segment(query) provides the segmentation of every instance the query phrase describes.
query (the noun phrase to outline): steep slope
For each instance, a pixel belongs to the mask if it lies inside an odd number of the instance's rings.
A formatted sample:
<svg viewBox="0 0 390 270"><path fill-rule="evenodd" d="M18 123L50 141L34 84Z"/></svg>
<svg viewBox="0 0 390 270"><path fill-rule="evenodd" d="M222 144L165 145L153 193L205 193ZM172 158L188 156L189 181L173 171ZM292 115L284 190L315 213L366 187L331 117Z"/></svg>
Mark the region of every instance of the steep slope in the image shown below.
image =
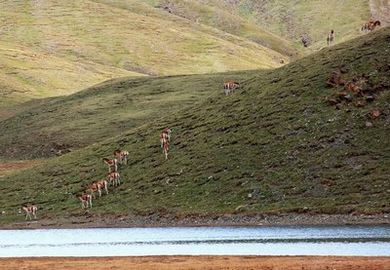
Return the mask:
<svg viewBox="0 0 390 270"><path fill-rule="evenodd" d="M204 25L195 25L187 20L167 13L136 0L128 1L125 7L118 5L119 1L7 1L1 3L0 16L0 59L1 63L0 88L1 101L0 106L5 107L31 99L69 94L105 80L117 77L141 75L165 75L199 73L260 68L270 68L279 66L281 58L288 62L289 56L280 53L244 38L232 35Z"/></svg>
<svg viewBox="0 0 390 270"><path fill-rule="evenodd" d="M390 118L390 55L389 51L390 27L351 41L335 46L273 71L258 71L242 82L242 88L231 96L224 96L220 89L220 84L208 83L208 77L204 77L204 88L213 93L204 101L155 119L144 125L105 141L49 161L45 164L2 179L0 204L6 212L1 222L10 222L22 218L15 215L15 210L22 202L35 201L41 206L41 217L52 218L85 214L75 197L85 184L104 177L107 169L101 162L102 157L111 156L113 150L119 147L130 151L130 163L120 168L123 183L120 187L110 190L110 194L96 200L89 214L174 213L178 215L244 212L277 213L286 212L335 213L367 213L390 212L390 184L388 180L390 164L390 143L388 139ZM326 100L344 90L325 86L330 74L340 69L344 80L351 80L357 76L369 76L365 90L371 93L373 101L364 105L358 103L365 98L353 94L336 108L327 104ZM167 126L174 128L169 160L165 160L161 152L158 139L160 131ZM369 117L375 108L382 113L374 121ZM190 80L191 76L182 79Z"/></svg>

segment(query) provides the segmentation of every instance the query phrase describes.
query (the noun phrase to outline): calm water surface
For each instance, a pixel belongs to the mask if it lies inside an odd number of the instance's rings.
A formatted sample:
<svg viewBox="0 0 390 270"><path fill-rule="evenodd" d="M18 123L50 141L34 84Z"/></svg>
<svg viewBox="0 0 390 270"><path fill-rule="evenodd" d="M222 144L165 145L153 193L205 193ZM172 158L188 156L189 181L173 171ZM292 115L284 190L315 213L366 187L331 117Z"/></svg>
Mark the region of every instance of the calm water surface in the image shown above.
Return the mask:
<svg viewBox="0 0 390 270"><path fill-rule="evenodd" d="M49 256L117 256L162 255L323 255L378 256L390 256L390 226L325 226L321 227L305 226L291 226L265 227L218 227L174 228L136 228L84 229L56 229L34 230L0 230L0 257Z"/></svg>

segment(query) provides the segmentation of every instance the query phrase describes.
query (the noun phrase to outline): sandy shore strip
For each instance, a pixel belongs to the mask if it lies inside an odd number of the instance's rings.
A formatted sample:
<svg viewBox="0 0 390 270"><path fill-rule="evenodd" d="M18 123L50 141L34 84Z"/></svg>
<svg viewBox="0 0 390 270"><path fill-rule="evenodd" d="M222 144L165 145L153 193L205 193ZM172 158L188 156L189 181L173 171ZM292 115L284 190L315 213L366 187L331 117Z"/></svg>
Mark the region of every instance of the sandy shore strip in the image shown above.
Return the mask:
<svg viewBox="0 0 390 270"><path fill-rule="evenodd" d="M251 270L249 269L280 270L284 269L293 270L359 270L390 270L390 257L349 257L321 256L301 256L297 257L287 256L149 256L147 257L105 257L83 258L68 258L64 257L52 258L4 258L0 259L0 270L19 270L23 269L34 270L63 270L67 269L78 270L100 270L104 269L127 270L136 269L149 270L176 270L180 269L203 270L230 269L228 270L242 269Z"/></svg>

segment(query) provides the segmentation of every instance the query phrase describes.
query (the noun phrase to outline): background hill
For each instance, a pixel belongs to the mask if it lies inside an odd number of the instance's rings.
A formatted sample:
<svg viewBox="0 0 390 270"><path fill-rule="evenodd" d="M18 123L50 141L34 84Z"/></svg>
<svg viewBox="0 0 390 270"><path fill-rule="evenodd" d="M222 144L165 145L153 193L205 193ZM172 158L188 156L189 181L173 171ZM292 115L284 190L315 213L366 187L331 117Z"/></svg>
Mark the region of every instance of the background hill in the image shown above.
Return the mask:
<svg viewBox="0 0 390 270"><path fill-rule="evenodd" d="M309 1L277 0L246 0L242 1L218 0L195 1L191 0L156 0L154 1L146 1L179 16L217 28L229 33L242 36L269 47L283 53L285 49L279 48L274 41L262 38L261 35L264 30L293 42L295 48L302 50L301 41L301 35L306 35L311 39L312 43L307 53L326 46L326 36L331 29L336 30L336 44L360 35L360 28L362 23L367 21L371 16L381 18L386 22L385 1L349 0L341 2L337 0L323 1L319 0Z"/></svg>
<svg viewBox="0 0 390 270"><path fill-rule="evenodd" d="M298 52L289 46L289 42L263 31L261 36L264 41L271 39L283 54L246 38L228 33L202 24L194 24L188 20L163 11L140 1L7 1L2 4L0 12L0 54L1 70L0 81L1 107L8 107L35 98L57 96L72 93L111 78L127 76L152 75L165 75L199 73L260 68L271 68L279 66L281 58L288 62L290 56Z"/></svg>
<svg viewBox="0 0 390 270"><path fill-rule="evenodd" d="M335 28L337 33L336 43L360 34L359 29L361 23L369 18L370 8L376 17L387 13L381 1L342 1L344 3L316 1L307 2L283 1L237 1L217 0L199 1L187 0L183 1L169 0L144 1L126 0L112 1L108 0L70 2L58 1L14 2L8 1L2 5L0 27L0 121L26 110L16 117L0 124L3 131L0 136L5 143L0 146L0 158L20 158L43 157L55 154L60 149L70 148L74 149L108 137L112 128L115 132L143 123L140 119L146 119L162 112L158 109L140 113L143 108L140 104L150 104L149 99L156 101L162 99L157 106L162 108L167 104L172 104L167 94L150 97L146 84L135 90L140 95L132 102L130 111L115 104L115 99L124 98L119 88L100 98L88 98L76 105L72 97L66 103L68 107L61 108L63 99L58 102L44 98L72 94L104 80L120 77L168 74L202 73L231 70L278 67L282 58L287 62L324 45L324 37L330 28ZM185 85L186 93L184 105L198 98L201 91L194 92L192 86ZM313 44L307 51L303 51L300 41L302 32L312 37ZM51 117L43 119L40 115L42 108L52 111ZM106 109L111 110L111 117L107 118L106 111L95 109L103 102ZM75 115L82 116L84 120L75 125L72 120ZM60 120L70 125L67 130L63 130ZM218 83L229 77L216 75ZM108 120L96 125L96 118ZM36 110L30 108L45 103ZM75 133L79 136L68 136ZM128 79L120 80L125 83Z"/></svg>
<svg viewBox="0 0 390 270"><path fill-rule="evenodd" d="M385 22L389 11L383 1L352 0L308 1L272 1L188 0L99 0L55 1L5 1L0 11L0 119L4 119L25 109L29 104L18 107L22 103L31 100L70 94L112 78L147 75L168 75L219 72L264 68L280 67L282 60L286 63L325 46L325 37L330 29L336 29L336 43L358 36L361 24L371 18L371 13ZM307 49L303 49L300 40L302 34L309 36L313 44Z"/></svg>
<svg viewBox="0 0 390 270"><path fill-rule="evenodd" d="M246 212L276 213L297 212L322 213L378 213L390 211L389 204L390 146L387 137L389 133L390 97L390 55L388 51L390 27L357 39L329 48L278 69L267 71L238 72L228 76L242 79L242 89L227 97L223 95L219 76L204 75L143 79L100 86L62 100L77 105L72 99L82 101L89 95L109 95L117 89L131 97L135 83L147 83L150 93L168 92L168 89L180 89L185 85L194 85L193 91L201 91L193 100L185 98L191 104L154 115L145 123L118 134L114 131L110 138L46 162L31 169L2 178L0 204L6 212L1 222L16 221L15 209L23 202L34 201L41 206L41 216L48 218L85 215L75 197L85 184L103 178L107 169L101 161L102 157L111 156L113 150L119 147L130 151L130 165L121 168L124 184L96 201L90 215L113 214L120 215L153 213L157 214L172 213L177 215ZM326 82L332 72L340 70L345 81L360 77L369 77L364 84L364 94L351 94L337 107L328 105L327 101L343 91L343 87L327 87ZM161 152L158 139L160 131L168 126L174 129L169 161L165 161ZM118 97L119 107L129 105L131 100ZM379 110L380 116L373 120L371 116L372 110ZM40 117L48 119L51 112L41 111ZM179 95L189 95L179 91Z"/></svg>
<svg viewBox="0 0 390 270"><path fill-rule="evenodd" d="M217 89L221 90L223 81L230 78L244 80L256 71L251 71L240 74L222 73L207 75L158 77L151 78L146 77L131 79L127 78L111 80L66 97L59 97L46 100L30 109L6 120L0 122L0 142L0 158L7 159L25 159L44 158L61 154L95 143L122 133L131 128L137 127L154 120L157 117L168 117L178 110L208 98Z"/></svg>

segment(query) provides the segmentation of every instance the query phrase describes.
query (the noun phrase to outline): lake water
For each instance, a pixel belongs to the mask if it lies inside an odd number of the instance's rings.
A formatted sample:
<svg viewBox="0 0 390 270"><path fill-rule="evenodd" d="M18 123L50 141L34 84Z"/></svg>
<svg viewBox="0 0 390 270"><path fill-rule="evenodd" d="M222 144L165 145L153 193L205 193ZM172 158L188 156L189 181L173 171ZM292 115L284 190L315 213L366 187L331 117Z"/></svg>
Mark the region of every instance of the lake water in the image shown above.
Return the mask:
<svg viewBox="0 0 390 270"><path fill-rule="evenodd" d="M325 255L358 256L390 256L390 226L286 226L262 227L204 227L174 228L120 228L98 229L56 229L34 230L0 230L0 257L51 256L134 256L157 255Z"/></svg>

